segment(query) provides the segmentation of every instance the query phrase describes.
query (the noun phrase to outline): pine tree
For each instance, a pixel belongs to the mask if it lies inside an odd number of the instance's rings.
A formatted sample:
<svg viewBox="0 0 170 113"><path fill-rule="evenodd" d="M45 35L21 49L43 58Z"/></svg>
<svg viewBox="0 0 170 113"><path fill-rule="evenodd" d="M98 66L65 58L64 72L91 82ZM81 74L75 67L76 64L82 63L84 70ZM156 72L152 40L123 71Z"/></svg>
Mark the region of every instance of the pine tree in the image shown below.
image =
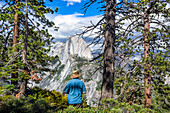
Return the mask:
<svg viewBox="0 0 170 113"><path fill-rule="evenodd" d="M17 12L18 11L20 10L18 8L15 8L14 11L15 15L14 13L14 27L13 40L13 48L15 52L18 52L18 49L16 48L15 47L16 44L17 46L19 34L19 16ZM17 78L17 73L11 73L11 78L13 79ZM17 85L17 81L15 80L11 80L11 84ZM16 6L17 7L17 5L20 0L16 0L14 1ZM17 69L17 67L14 67L14 69Z"/></svg>
<svg viewBox="0 0 170 113"><path fill-rule="evenodd" d="M140 63L140 68L136 69L135 73L138 74L144 75L144 85L145 107L150 107L155 104L155 93L158 91L159 87L166 87L166 86L163 81L165 80L165 77L168 72L167 67L168 69L169 62L167 60L168 48L168 37L169 33L168 28L169 27L166 23L168 22L169 10L166 6L168 2L165 0L160 0L146 1L141 0L137 1L128 1L132 3L129 7L129 13L130 11L129 17L132 21L130 25L128 27L127 32L131 31L135 33L135 32L139 34L134 37L130 45L128 46L134 48L133 51L137 54L141 56L141 58L135 64L135 65L139 65ZM140 76L140 78L133 74L133 78L137 79L136 81L142 83L141 78ZM142 92L142 86L138 84L137 89L141 90ZM164 83L161 86L157 85L160 83ZM154 100L153 104L151 100ZM158 62L158 59L162 59L160 60ZM155 86L153 88L150 86ZM162 91L162 95L164 95L163 93ZM142 99L141 97L141 101L143 101ZM134 77L136 76L137 78Z"/></svg>
<svg viewBox="0 0 170 113"><path fill-rule="evenodd" d="M116 79L121 77L120 73L124 72L124 67L126 66L122 66L122 69L116 67L121 64L123 63L121 62L125 62L126 58L130 54L129 50L125 48L128 48L127 44L129 40L126 39L127 35L130 35L130 32L126 34L124 34L125 30L123 27L124 23L123 22L128 18L127 14L129 13L128 11L128 7L127 7L129 3L127 1L123 0L117 3L117 1L115 0L108 0L102 1L104 0L99 1L95 0L91 0L84 5L85 12L92 4L96 2L98 3L102 3L101 7L102 5L101 11L104 11L104 15L102 19L96 24L92 23L92 25L85 28L84 32L81 35L94 30L95 29L99 29L98 32L93 33L93 32L89 35L91 36L96 35L92 43L93 45L97 44L103 40L104 52L103 52L98 56L93 60L95 60L99 58L103 59L102 65L103 67L103 79L102 86L101 99L116 98L120 97L115 94L117 93L113 91L115 87L115 83ZM120 62L117 62L116 58L117 59L121 59ZM127 76L124 73L123 76ZM119 94L122 95L122 92Z"/></svg>
<svg viewBox="0 0 170 113"><path fill-rule="evenodd" d="M50 51L51 45L50 45L52 42L54 38L48 33L48 28L50 28L54 27L54 22L49 21L45 16L45 14L52 13L53 15L54 11L53 10L49 8L44 5L45 4L44 0L29 0L28 3L24 0L21 1L17 0L5 0L6 4L5 4L1 7L0 14L0 18L1 24L0 28L1 38L4 43L2 43L0 51L2 54L0 58L1 64L1 77L9 78L9 80L25 80L29 79L31 70L33 70L36 72L40 73L43 71L49 71L49 69L44 67L49 65L50 61L51 61L55 58L51 57L46 54ZM18 75L17 79L10 78L11 73L15 74L18 73ZM16 30L15 26L20 28ZM15 32L17 32L18 36L17 37ZM18 43L13 43L13 42L17 42ZM18 68L13 68L13 67L17 67ZM15 39L14 41L11 39ZM18 51L15 50L17 49Z"/></svg>

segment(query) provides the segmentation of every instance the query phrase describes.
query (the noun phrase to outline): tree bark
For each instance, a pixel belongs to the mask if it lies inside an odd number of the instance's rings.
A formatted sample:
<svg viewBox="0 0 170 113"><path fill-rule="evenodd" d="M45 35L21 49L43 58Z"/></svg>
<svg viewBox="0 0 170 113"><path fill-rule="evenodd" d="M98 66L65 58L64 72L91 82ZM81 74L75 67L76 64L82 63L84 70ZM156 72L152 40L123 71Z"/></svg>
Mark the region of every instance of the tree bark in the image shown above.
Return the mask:
<svg viewBox="0 0 170 113"><path fill-rule="evenodd" d="M107 3L106 8L106 18L105 35L105 40L104 47L105 45L104 52L104 61L103 76L102 89L101 96L100 100L104 99L113 98L113 89L114 73L114 64L115 62L114 57L114 53L115 49L114 51L115 35L115 16L116 14L114 9L115 7L116 1L114 0L106 0Z"/></svg>
<svg viewBox="0 0 170 113"><path fill-rule="evenodd" d="M27 80L23 78L22 78L20 86L20 91L23 95L26 94L27 86Z"/></svg>
<svg viewBox="0 0 170 113"><path fill-rule="evenodd" d="M150 41L149 36L149 12L148 14L147 10L145 10L144 19L144 59L145 63L144 61L145 65L144 76L145 77L144 82L145 80L145 107L150 107L151 105L151 76L149 72L150 70L150 48L149 39Z"/></svg>
<svg viewBox="0 0 170 113"><path fill-rule="evenodd" d="M26 58L27 52L27 45L28 31L28 11L27 6L28 0L26 0L26 14L25 27L25 32L26 30L25 34L24 43L23 56L23 63L26 64L27 62L27 56Z"/></svg>
<svg viewBox="0 0 170 113"><path fill-rule="evenodd" d="M27 66L27 55L26 57L27 53L27 45L28 31L28 9L27 8L28 0L26 0L26 14L25 29L25 33L24 44L23 55L22 53L23 61L24 65L25 63L24 71L29 73L29 70ZM22 94L26 94L25 93L27 89L27 81L23 76L20 86L20 92L22 92Z"/></svg>
<svg viewBox="0 0 170 113"><path fill-rule="evenodd" d="M13 50L14 48L15 52L18 52L18 49L14 46L19 42L17 40L19 36L19 16L16 12L16 10L17 10L19 9L15 9L14 20L14 28L13 41ZM12 79L16 79L18 75L16 74L18 73L12 73L11 76ZM18 82L15 80L11 80L11 84L17 85ZM18 4L16 3L20 0L16 0L15 3L16 6ZM14 68L16 68L15 66Z"/></svg>

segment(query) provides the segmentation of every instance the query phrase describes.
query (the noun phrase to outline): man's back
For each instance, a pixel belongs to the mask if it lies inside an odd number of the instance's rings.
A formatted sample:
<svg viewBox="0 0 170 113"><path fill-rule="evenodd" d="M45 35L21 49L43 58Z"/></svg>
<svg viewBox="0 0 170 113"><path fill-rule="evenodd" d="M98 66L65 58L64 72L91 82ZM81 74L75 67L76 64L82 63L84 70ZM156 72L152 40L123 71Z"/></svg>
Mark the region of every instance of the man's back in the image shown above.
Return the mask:
<svg viewBox="0 0 170 113"><path fill-rule="evenodd" d="M77 78L73 78L75 79L70 80L67 84L64 90L65 91L63 92L68 94L68 103L71 104L77 104L82 103L82 94L86 92L86 89L83 81L82 81Z"/></svg>

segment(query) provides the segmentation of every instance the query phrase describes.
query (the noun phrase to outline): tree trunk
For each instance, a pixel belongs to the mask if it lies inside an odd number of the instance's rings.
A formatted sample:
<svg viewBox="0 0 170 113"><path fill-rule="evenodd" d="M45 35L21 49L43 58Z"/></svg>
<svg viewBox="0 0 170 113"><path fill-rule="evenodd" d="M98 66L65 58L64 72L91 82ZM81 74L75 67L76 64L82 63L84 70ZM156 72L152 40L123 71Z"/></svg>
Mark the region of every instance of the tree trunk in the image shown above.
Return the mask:
<svg viewBox="0 0 170 113"><path fill-rule="evenodd" d="M23 63L26 64L27 62L27 56L26 58L27 50L27 45L28 31L28 11L27 6L28 0L26 0L26 14L25 27L25 32L26 30L25 35L24 43L23 56Z"/></svg>
<svg viewBox="0 0 170 113"><path fill-rule="evenodd" d="M149 72L150 70L150 50L149 39L150 41L149 36L149 15L147 11L145 11L144 20L144 59L145 63L144 61L145 65L144 76L145 77L144 82L145 80L145 107L150 107L151 105L151 76Z"/></svg>
<svg viewBox="0 0 170 113"><path fill-rule="evenodd" d="M14 48L15 52L18 52L18 49L14 46L19 42L17 40L19 36L19 16L15 11L14 18L14 28L13 41L13 50ZM18 73L12 73L11 76L12 79L16 79L18 75L16 74ZM18 82L15 80L11 80L11 84L17 85ZM16 3L20 0L16 0L15 3L16 6L18 4ZM17 10L19 9L14 9ZM14 68L16 68L15 66Z"/></svg>
<svg viewBox="0 0 170 113"><path fill-rule="evenodd" d="M23 63L25 64L24 71L27 72L28 72L29 75L29 70L27 66L28 66L27 63L27 55L26 57L27 53L27 45L28 31L28 9L27 8L28 0L26 0L26 16L25 27L25 31L24 46L22 55L23 59ZM27 89L27 81L23 76L20 86L20 92L22 92L22 94L26 94L25 93Z"/></svg>
<svg viewBox="0 0 170 113"><path fill-rule="evenodd" d="M114 9L116 2L115 0L107 0L106 3L107 1L106 10L106 24L105 31L106 29L105 34L105 41L104 45L105 43L104 56L104 62L103 75L102 90L101 94L101 98L100 100L109 98L113 98L113 88L114 72L114 53L115 49L114 51L115 35L115 16L116 14Z"/></svg>
<svg viewBox="0 0 170 113"><path fill-rule="evenodd" d="M20 86L20 91L23 95L26 94L27 86L27 80L23 78L22 78Z"/></svg>

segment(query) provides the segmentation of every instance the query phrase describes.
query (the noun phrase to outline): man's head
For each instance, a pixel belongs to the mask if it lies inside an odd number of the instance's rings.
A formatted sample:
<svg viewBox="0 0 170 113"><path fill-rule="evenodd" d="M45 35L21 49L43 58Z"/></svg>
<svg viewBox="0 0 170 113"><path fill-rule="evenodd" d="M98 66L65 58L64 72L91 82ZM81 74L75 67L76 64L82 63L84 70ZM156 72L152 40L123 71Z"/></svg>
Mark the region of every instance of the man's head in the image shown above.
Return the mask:
<svg viewBox="0 0 170 113"><path fill-rule="evenodd" d="M81 73L78 72L78 70L74 70L71 76L71 78L77 78L81 76Z"/></svg>

